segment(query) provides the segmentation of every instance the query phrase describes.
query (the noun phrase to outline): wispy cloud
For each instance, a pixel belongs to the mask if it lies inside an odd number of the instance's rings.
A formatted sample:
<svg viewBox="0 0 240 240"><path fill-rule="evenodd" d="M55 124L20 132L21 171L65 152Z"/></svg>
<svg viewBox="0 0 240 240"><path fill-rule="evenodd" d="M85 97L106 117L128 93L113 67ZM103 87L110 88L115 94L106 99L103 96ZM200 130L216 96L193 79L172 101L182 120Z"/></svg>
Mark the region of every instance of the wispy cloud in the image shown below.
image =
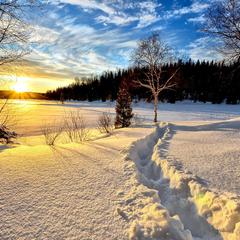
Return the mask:
<svg viewBox="0 0 240 240"><path fill-rule="evenodd" d="M108 24L122 25L126 25L133 22L138 20L138 18L133 16L129 16L123 13L117 13L117 14L105 16L103 15L101 15L95 18L97 22L102 23L106 26Z"/></svg>
<svg viewBox="0 0 240 240"><path fill-rule="evenodd" d="M55 0L55 2L62 3L70 4L79 6L84 9L97 9L102 11L108 14L114 14L115 12L115 10L113 8L106 4L106 3L93 0Z"/></svg>
<svg viewBox="0 0 240 240"><path fill-rule="evenodd" d="M189 6L187 6L180 8L168 11L167 12L164 16L165 19L176 18L182 17L183 15L192 14L200 13L207 9L210 6L209 3L195 2L194 2Z"/></svg>
<svg viewBox="0 0 240 240"><path fill-rule="evenodd" d="M209 37L202 37L197 39L188 45L184 51L190 58L196 61L197 60L219 60L223 59L223 57L218 51L217 53L216 47L217 45L216 40L214 40Z"/></svg>
<svg viewBox="0 0 240 240"><path fill-rule="evenodd" d="M56 3L60 3L69 4L81 7L82 9L89 10L100 10L100 13L95 18L96 21L105 25L109 24L122 25L126 25L135 22L137 23L137 28L145 27L159 20L160 18L158 14L157 10L162 4L158 3L157 0L139 1L121 1L123 0L110 1L106 0L101 2L92 0L55 0ZM130 13L125 10L135 10Z"/></svg>
<svg viewBox="0 0 240 240"><path fill-rule="evenodd" d="M31 42L42 43L46 44L47 43L51 43L55 42L58 38L59 37L59 33L56 31L52 29L48 28L38 25L33 25L33 32L31 34L29 41Z"/></svg>
<svg viewBox="0 0 240 240"><path fill-rule="evenodd" d="M193 23L199 24L200 23L201 24L205 22L206 22L206 18L205 18L204 14L202 14L199 16L190 18L186 21Z"/></svg>
<svg viewBox="0 0 240 240"><path fill-rule="evenodd" d="M38 70L48 74L51 78L54 74L63 75L62 80L72 78L75 76L85 76L93 73L97 74L107 70L115 70L116 68L127 67L127 55L122 53L136 46L136 41L132 37L132 33L127 33L120 30L122 29L112 29L102 28L98 29L88 25L78 23L77 19L70 17L71 16L62 17L55 12L51 16L51 21L56 24L52 24L50 28L46 26L35 26L37 34L33 36L33 40L41 41L41 45L34 46L31 54L27 58L29 62L42 67Z"/></svg>

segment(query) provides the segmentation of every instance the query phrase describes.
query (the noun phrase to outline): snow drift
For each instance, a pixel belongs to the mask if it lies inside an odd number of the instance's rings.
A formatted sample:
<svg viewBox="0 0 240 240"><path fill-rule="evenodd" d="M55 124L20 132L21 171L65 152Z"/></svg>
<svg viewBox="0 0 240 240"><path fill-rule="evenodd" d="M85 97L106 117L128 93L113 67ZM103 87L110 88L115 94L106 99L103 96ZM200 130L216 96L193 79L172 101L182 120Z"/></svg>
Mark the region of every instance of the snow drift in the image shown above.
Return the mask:
<svg viewBox="0 0 240 240"><path fill-rule="evenodd" d="M119 193L119 204L118 213L126 220L130 223L129 234L129 238L133 240L138 239L187 240L197 239L212 240L240 240L240 200L238 196L228 193L218 193L210 189L196 176L180 168L176 163L167 161L164 157L171 137L171 124L162 123L153 133L144 138L134 142L125 156L125 175L129 178L123 191Z"/></svg>

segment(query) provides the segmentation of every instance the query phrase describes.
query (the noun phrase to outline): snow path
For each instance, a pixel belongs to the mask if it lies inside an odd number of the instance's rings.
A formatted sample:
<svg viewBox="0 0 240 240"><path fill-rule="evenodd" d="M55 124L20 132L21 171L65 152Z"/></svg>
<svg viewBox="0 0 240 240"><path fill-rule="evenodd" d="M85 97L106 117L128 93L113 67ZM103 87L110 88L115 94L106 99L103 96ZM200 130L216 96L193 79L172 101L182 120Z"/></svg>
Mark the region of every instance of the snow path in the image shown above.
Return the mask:
<svg viewBox="0 0 240 240"><path fill-rule="evenodd" d="M109 239L127 239L126 228L127 230L127 222L122 220L119 215L115 213L117 204L116 199L116 195L117 189L122 188L126 178L123 174L122 156L120 152L125 148L133 141L148 134L151 128L132 128L117 131L113 136L83 144L67 144L61 145L51 148L45 145L29 146L22 145L7 149L0 149L0 240L11 239L70 239L92 239L96 240Z"/></svg>
<svg viewBox="0 0 240 240"><path fill-rule="evenodd" d="M226 193L219 194L206 187L200 179L194 175L185 171L177 164L169 161L165 159L167 148L172 137L171 126L167 124L163 125L147 137L137 141L133 144L126 156L125 175L129 177L127 183L119 195L119 207L118 211L122 217L130 222L129 236L131 240L148 240L150 239L179 240L239 240L240 232L240 201L239 197Z"/></svg>
<svg viewBox="0 0 240 240"><path fill-rule="evenodd" d="M240 195L240 148L239 150L240 142L240 119L207 124L205 123L189 126L188 124L172 126L173 136L170 142L167 157L168 161L177 161L177 163L205 180L211 188L215 188L219 191L226 191L233 192Z"/></svg>

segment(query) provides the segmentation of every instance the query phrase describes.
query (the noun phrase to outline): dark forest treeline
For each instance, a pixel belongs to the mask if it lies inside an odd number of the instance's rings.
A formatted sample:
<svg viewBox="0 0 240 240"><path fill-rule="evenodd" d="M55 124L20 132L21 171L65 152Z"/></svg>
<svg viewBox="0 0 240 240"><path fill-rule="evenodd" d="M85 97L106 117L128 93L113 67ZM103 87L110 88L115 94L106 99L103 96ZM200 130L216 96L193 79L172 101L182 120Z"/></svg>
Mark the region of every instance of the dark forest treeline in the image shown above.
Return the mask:
<svg viewBox="0 0 240 240"><path fill-rule="evenodd" d="M160 100L173 103L176 101L188 99L195 101L218 103L222 103L224 101L229 104L235 104L240 102L240 61L234 63L228 64L216 62L201 61L194 62L190 60L186 62L179 61L177 63L164 65L162 77L167 79L167 77L179 67L180 69L174 80L177 84L173 91L167 90L160 96ZM138 100L143 99L150 101L152 100L146 89L142 88L136 87L135 80L144 77L144 69L130 68L126 70L120 70L116 72L105 72L100 76L85 80L81 80L77 79L74 83L66 87L58 88L52 91L48 91L46 94L48 98L58 100L62 97L66 100L87 100L89 101L100 100L104 101L109 100L116 100L117 94L121 80L124 79L129 83L131 94L133 98Z"/></svg>

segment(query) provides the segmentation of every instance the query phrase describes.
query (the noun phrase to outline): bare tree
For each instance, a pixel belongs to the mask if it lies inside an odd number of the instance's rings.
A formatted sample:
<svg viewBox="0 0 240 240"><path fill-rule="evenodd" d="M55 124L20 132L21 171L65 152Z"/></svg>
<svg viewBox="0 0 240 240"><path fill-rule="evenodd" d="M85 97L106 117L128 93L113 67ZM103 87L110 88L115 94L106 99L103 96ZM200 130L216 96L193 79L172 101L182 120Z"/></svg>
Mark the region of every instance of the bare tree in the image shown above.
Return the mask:
<svg viewBox="0 0 240 240"><path fill-rule="evenodd" d="M32 31L33 30L30 25L27 21L28 16L30 16L33 8L42 6L43 1L39 0L0 0L0 66L2 69L2 65L10 63L15 62L23 57L31 51L28 44ZM7 101L0 106L0 133L2 136L6 136L6 133L12 135L7 124L11 115L5 113L7 105Z"/></svg>
<svg viewBox="0 0 240 240"><path fill-rule="evenodd" d="M235 60L240 58L240 0L225 0L221 1L215 2L209 9L206 15L207 22L204 28L204 32L205 31L220 38L223 42L223 47L219 49L221 52L231 60Z"/></svg>
<svg viewBox="0 0 240 240"><path fill-rule="evenodd" d="M21 58L29 53L29 48L27 44L31 36L32 29L27 22L27 17L32 10L32 8L37 7L41 5L41 0L1 0L0 3L0 65L13 62Z"/></svg>
<svg viewBox="0 0 240 240"><path fill-rule="evenodd" d="M166 80L162 77L163 69L163 64L170 60L171 55L170 54L170 50L168 46L161 40L158 33L154 33L149 37L139 41L137 49L133 52L132 60L135 66L143 70L144 78L139 78L135 81L137 85L149 89L153 97L154 101L154 122L157 122L157 115L158 101L159 95L163 90L171 89L177 84L173 81L178 69Z"/></svg>

